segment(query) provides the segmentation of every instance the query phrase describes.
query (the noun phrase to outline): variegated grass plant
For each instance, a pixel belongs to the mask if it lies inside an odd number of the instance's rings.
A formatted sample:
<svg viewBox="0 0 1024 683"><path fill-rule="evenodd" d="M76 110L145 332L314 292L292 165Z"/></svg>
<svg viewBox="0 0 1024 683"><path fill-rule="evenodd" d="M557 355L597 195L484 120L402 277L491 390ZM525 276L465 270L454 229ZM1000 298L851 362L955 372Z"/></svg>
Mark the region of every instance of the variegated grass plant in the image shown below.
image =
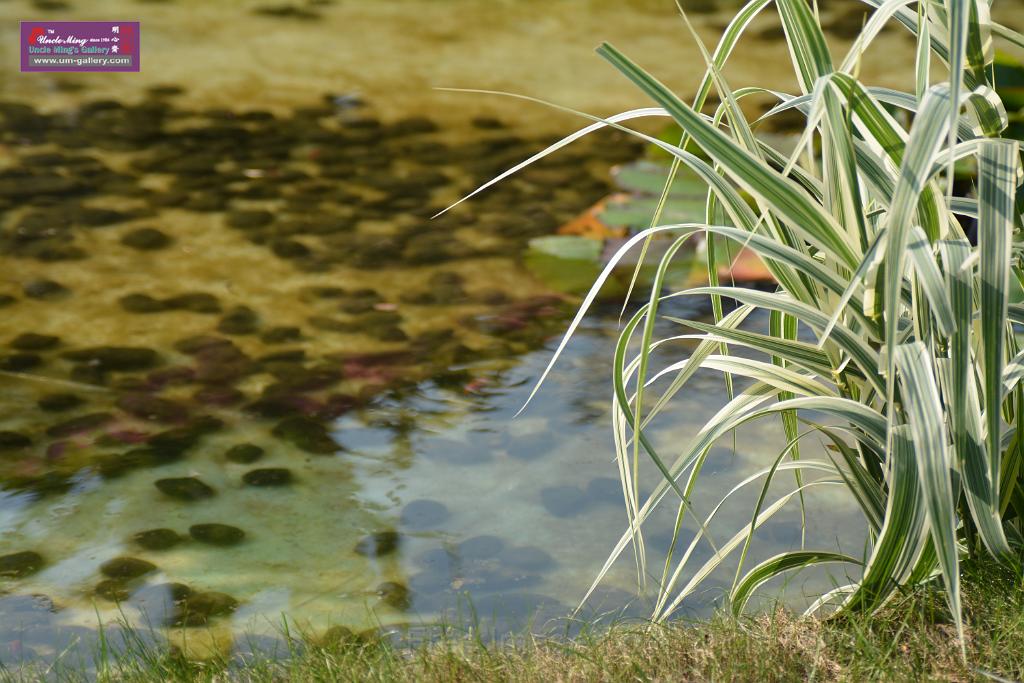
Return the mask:
<svg viewBox="0 0 1024 683"><path fill-rule="evenodd" d="M1014 202L1022 171L1018 142L999 137L1008 120L990 78L994 39L1024 47L1024 36L991 21L988 0L862 0L874 10L843 62L833 61L815 6L804 0L750 0L737 14L710 55L690 28L708 66L693 104L686 103L610 44L597 50L656 105L600 120L575 133L497 178L492 183L594 130L643 117L671 117L685 133L677 146L631 131L668 152L674 158L662 204L680 165L687 167L708 185L705 223L653 226L629 240L602 272L550 362L554 363L621 255L659 235L673 240L662 257L646 303L624 325L613 362L615 448L630 522L597 580L627 548L634 548L641 577L647 573L642 525L660 506L676 506L676 540L661 572L654 619L665 619L728 557L739 558L729 604L739 613L757 586L788 571L824 563L846 563L857 581L824 594L809 609L875 610L905 586L941 580L957 630L962 635L959 565L963 557L983 554L1016 567L1024 540L1024 385L1024 355L1013 326L1024 323L1024 306L1010 302L1024 280L1021 207ZM734 503L729 493L709 515L689 506L711 446L742 425L763 418L779 418L790 445L747 484L762 484L749 524L716 546L712 557L695 568L689 561L719 508ZM756 530L789 502L802 504L802 491L825 482L840 482L860 507L871 545L864 558L806 548L783 553L750 568L744 562ZM780 16L801 92L789 95L753 86L733 90L720 73L752 19L773 6ZM725 373L730 398L679 453L660 452L643 433L701 367ZM917 37L916 86L912 93L864 85L858 79L858 63L882 29L891 23ZM755 137L738 101L756 94L779 102L765 117L797 108L808 122L796 153L788 157ZM718 284L714 236L756 251L779 285L772 292ZM706 237L708 286L665 292L664 275L671 261L695 234ZM711 297L715 324L679 319L683 334L669 339L654 338L660 303L679 296ZM653 373L650 361L654 348L679 337L700 340L691 356ZM953 163L974 158L978 169L973 191L957 197L952 182ZM801 458L799 444L809 434L821 435L830 446L827 458ZM663 475L653 493L641 501L638 482L648 462ZM758 309L770 312L768 335L743 327L744 320ZM769 485L787 471L792 490L773 500ZM977 221L976 245L967 239L958 217ZM712 116L699 113L714 88L721 103ZM761 360L730 355L730 347L745 347L761 354ZM678 533L686 523L700 529L688 544ZM808 412L828 416L826 425L808 421ZM798 328L812 332L814 343L798 340ZM652 406L643 401L656 384L660 392ZM723 296L740 304L723 315ZM742 391L733 391L733 377L746 377Z"/></svg>

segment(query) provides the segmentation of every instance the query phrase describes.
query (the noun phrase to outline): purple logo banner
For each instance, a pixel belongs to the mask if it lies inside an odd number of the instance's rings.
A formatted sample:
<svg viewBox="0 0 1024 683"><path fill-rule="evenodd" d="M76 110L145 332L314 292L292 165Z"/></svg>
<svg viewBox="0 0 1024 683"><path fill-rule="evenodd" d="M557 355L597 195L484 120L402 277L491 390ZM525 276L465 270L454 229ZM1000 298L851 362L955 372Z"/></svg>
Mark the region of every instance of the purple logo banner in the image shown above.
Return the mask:
<svg viewBox="0 0 1024 683"><path fill-rule="evenodd" d="M110 22L88 21L69 22L51 21L22 21L20 34L21 72L140 72L140 22Z"/></svg>

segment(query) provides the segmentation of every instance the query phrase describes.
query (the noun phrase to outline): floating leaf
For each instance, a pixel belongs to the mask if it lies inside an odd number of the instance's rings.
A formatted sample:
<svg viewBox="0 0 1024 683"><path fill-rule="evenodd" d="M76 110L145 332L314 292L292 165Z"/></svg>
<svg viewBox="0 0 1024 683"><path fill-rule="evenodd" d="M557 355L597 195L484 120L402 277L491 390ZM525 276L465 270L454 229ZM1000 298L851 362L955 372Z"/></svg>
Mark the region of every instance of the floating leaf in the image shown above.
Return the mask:
<svg viewBox="0 0 1024 683"><path fill-rule="evenodd" d="M624 191L641 194L660 196L669 172L669 165L648 161L640 161L616 167L612 172L614 183ZM669 197L694 198L703 200L707 191L707 186L694 172L687 170L679 170L674 179Z"/></svg>
<svg viewBox="0 0 1024 683"><path fill-rule="evenodd" d="M555 235L535 238L529 241L529 246L532 251L565 260L577 260L597 263L602 251L602 241L577 236L565 235Z"/></svg>
<svg viewBox="0 0 1024 683"><path fill-rule="evenodd" d="M650 226L658 204L658 197L634 196L607 202L599 217L605 224L616 227L624 227L639 230ZM687 223L703 221L705 214L705 199L670 198L666 203L661 215L660 224Z"/></svg>

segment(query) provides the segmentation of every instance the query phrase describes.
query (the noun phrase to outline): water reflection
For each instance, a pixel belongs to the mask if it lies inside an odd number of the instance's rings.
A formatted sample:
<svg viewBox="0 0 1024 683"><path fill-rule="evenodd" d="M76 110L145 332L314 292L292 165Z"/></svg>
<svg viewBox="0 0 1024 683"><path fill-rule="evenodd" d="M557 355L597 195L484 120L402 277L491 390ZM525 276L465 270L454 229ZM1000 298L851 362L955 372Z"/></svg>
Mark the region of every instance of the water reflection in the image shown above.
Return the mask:
<svg viewBox="0 0 1024 683"><path fill-rule="evenodd" d="M234 462L224 454L238 451L236 434L215 433L192 455L181 461L129 472L112 481L85 474L67 493L36 498L26 493L6 494L3 550L32 547L45 554L45 568L7 585L15 594L0 603L4 615L2 639L40 657L59 650L72 637L93 643L94 605L109 624L119 615L107 597L121 598L123 615L178 640L194 630L196 647L226 647L244 634L278 638L282 614L305 631L320 635L341 624L355 632L381 624L471 623L490 634L523 628L573 629L566 620L623 528L622 495L606 430L609 389L605 361L614 342L612 314L587 323L545 388L524 415L512 420L547 360L552 347L532 352L514 363L469 365L487 388L468 392L431 383L389 392L334 421L330 433L346 450L330 457L304 453L256 435L266 433L246 419L230 427L262 447L260 469L288 468L292 480L280 486L250 486L244 481L253 464ZM739 433L735 452L727 442L714 449L707 462L708 482L695 496L695 506L706 513L728 485L772 459L784 441L773 424ZM645 615L650 596L636 594L634 568L628 556L619 563L582 614L607 618ZM658 443L679 443L721 404L720 376L701 376L670 421L651 432ZM826 514L813 517L808 539L851 547L861 542L859 525L844 522L855 507L829 499ZM767 526L752 550L752 560L800 542L798 514ZM217 494L186 503L160 494L152 484L156 470L163 479L179 476L200 479ZM646 540L655 567L671 545L671 513L652 518ZM683 604L685 614L705 614L729 583L727 570ZM717 533L731 532L748 522L747 496L723 514ZM710 547L702 543L692 559L699 564L711 555ZM114 557L134 558L125 569L109 565ZM699 307L673 315L701 317Z"/></svg>

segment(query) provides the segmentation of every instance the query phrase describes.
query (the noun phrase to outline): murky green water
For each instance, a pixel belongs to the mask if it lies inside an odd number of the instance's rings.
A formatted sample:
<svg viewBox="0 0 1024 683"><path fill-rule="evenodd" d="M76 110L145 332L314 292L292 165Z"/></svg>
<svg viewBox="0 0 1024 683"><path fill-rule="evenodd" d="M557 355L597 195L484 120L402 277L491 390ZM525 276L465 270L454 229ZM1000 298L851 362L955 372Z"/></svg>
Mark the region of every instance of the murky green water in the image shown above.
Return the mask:
<svg viewBox="0 0 1024 683"><path fill-rule="evenodd" d="M26 76L4 63L0 112L0 305L0 386L0 661L7 664L95 646L98 617L146 626L192 653L266 645L280 634L282 620L317 636L333 627L419 627L441 620L501 632L536 625L557 628L582 596L625 524L608 423L609 371L618 308L599 309L526 414L514 419L577 302L521 263L527 240L546 235L613 190L607 170L642 153L620 135L604 135L572 148L435 221L427 218L481 182L540 148L569 122L479 97L438 95L433 84L525 90L603 113L636 105L636 98L589 57L590 44L608 36L652 60L685 42L658 3L563 3L396 2L301 5L319 18L267 16L259 3L141 3L111 0L103 13L143 20L143 73L134 75ZM784 443L774 424L742 432L714 452L695 504L706 513L730 485L772 460ZM702 373L651 435L666 449L683 442L725 399L721 378ZM836 488L812 494L808 541L858 553L864 525ZM637 595L634 566L624 557L584 614L644 615L649 595ZM755 558L801 543L796 509L764 529ZM684 606L686 614L705 614L731 576L725 572ZM656 557L667 550L671 518L654 518L647 537ZM749 520L745 503L723 514L717 533L731 533ZM816 574L786 590L795 602L833 580ZM53 18L97 18L92 7L73 2ZM12 1L1 8L5 19L46 11ZM693 65L674 59L665 71L695 83ZM689 302L680 317L708 317L702 302ZM723 15L701 14L701 29L712 34ZM765 50L778 49L767 20L760 36ZM753 57L739 59L740 75L760 71ZM912 56L912 45L892 36L891 47ZM359 91L370 107L336 96ZM316 62L317 44L333 48ZM15 35L6 21L0 42Z"/></svg>

